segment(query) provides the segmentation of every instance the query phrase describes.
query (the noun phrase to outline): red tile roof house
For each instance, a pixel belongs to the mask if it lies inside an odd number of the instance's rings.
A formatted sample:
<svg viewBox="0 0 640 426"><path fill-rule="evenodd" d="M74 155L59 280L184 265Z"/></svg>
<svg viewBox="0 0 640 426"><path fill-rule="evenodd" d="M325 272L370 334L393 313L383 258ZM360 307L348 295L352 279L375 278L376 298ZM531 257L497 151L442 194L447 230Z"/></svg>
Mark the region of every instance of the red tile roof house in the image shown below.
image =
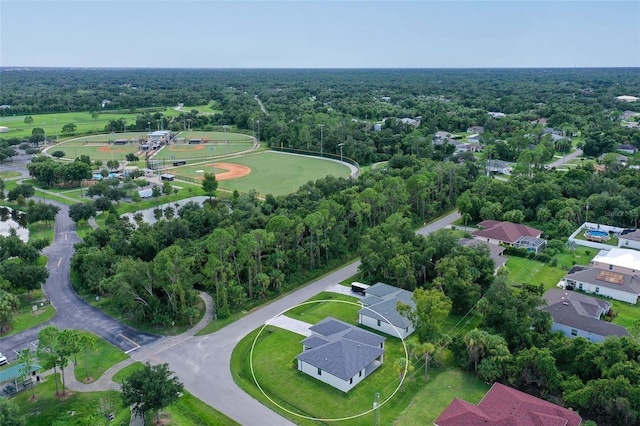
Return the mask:
<svg viewBox="0 0 640 426"><path fill-rule="evenodd" d="M528 226L504 221L486 220L479 223L478 226L483 228L472 232L473 238L485 242L496 245L504 244L524 248L528 251L534 251L538 253L546 247L546 241L540 239L542 231Z"/></svg>
<svg viewBox="0 0 640 426"><path fill-rule="evenodd" d="M472 404L458 398L454 399L451 403L433 423L437 426L476 426L480 425L489 426L579 426L582 421L581 417L575 412L543 400L496 382L482 399L478 405Z"/></svg>

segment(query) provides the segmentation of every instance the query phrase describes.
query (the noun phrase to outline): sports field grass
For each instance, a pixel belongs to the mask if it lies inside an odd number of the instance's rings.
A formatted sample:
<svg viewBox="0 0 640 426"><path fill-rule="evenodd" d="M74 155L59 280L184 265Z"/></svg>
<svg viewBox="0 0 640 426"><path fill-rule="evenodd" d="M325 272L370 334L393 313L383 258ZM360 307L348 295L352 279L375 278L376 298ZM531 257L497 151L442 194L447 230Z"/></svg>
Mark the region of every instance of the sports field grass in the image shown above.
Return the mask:
<svg viewBox="0 0 640 426"><path fill-rule="evenodd" d="M200 138L203 139L208 138L212 142L221 142L225 141L234 142L247 142L245 143L253 142L253 138L249 135L238 133L234 133L230 131L226 132L221 132L209 131L211 132L203 131L182 131L178 136L179 138L192 139Z"/></svg>
<svg viewBox="0 0 640 426"><path fill-rule="evenodd" d="M225 163L233 163L248 166L252 171L246 176L230 180L220 181L219 188L244 192L254 190L262 195L270 194L275 195L281 195L294 192L303 184L331 175L339 177L348 177L350 172L349 168L336 162L315 158L292 155L270 151L252 154L237 158L224 160ZM196 170L202 170L202 166L196 165L171 169L169 173L192 178L197 178L203 175Z"/></svg>
<svg viewBox="0 0 640 426"><path fill-rule="evenodd" d="M124 160L127 154L137 152L139 148L139 144L131 145L90 145L78 146L61 144L59 146L52 148L47 151L50 154L61 149L65 154L65 158L73 159L82 155L87 155L93 160L100 160L105 161L113 159L116 160Z"/></svg>
<svg viewBox="0 0 640 426"><path fill-rule="evenodd" d="M229 142L229 144L215 142L204 144L180 144L165 146L152 158L155 160L189 159L200 158L214 158L223 155L237 153L251 148L254 144L250 143Z"/></svg>

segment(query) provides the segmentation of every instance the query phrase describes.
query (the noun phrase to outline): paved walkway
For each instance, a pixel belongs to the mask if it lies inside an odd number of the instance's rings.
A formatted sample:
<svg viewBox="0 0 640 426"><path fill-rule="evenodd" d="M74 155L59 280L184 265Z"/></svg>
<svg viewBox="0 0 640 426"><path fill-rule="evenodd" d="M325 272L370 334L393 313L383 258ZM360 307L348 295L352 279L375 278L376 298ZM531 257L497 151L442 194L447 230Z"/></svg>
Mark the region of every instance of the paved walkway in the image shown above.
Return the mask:
<svg viewBox="0 0 640 426"><path fill-rule="evenodd" d="M280 315L266 324L271 325L308 337L312 334L309 328L312 324L288 317L284 315Z"/></svg>

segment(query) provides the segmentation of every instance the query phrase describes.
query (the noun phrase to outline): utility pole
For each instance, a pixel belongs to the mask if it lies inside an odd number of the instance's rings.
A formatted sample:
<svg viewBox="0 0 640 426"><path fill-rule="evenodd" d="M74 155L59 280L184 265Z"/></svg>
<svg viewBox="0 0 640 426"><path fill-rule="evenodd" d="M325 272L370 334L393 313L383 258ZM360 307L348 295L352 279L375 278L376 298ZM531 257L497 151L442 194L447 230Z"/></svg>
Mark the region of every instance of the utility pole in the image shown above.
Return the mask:
<svg viewBox="0 0 640 426"><path fill-rule="evenodd" d="M340 147L340 161L342 164L343 158L343 149L344 143L340 143L338 146Z"/></svg>
<svg viewBox="0 0 640 426"><path fill-rule="evenodd" d="M256 120L257 124L257 138L259 144L260 141L260 120Z"/></svg>
<svg viewBox="0 0 640 426"><path fill-rule="evenodd" d="M224 126L223 124L223 129L224 129L226 145L225 146L225 154L229 153L228 152L228 148L229 142L227 134L227 127L229 127L225 124Z"/></svg>
<svg viewBox="0 0 640 426"><path fill-rule="evenodd" d="M379 393L376 393L374 399L373 405L374 417L374 426L376 426L378 425L379 397Z"/></svg>
<svg viewBox="0 0 640 426"><path fill-rule="evenodd" d="M325 125L323 124L319 124L321 131L321 144L320 148L321 158L323 155L323 129Z"/></svg>

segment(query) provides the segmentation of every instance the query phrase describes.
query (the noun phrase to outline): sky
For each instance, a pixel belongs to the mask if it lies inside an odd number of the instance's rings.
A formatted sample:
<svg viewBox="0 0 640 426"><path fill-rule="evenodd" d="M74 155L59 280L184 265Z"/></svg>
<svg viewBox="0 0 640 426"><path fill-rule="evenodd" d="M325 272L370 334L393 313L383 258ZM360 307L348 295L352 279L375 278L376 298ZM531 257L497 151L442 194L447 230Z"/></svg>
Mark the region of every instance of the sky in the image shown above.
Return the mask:
<svg viewBox="0 0 640 426"><path fill-rule="evenodd" d="M640 67L640 1L459 1L455 0L441 1L220 1L146 0L62 1L0 0L0 66L11 67L224 68L420 68L553 67Z"/></svg>

